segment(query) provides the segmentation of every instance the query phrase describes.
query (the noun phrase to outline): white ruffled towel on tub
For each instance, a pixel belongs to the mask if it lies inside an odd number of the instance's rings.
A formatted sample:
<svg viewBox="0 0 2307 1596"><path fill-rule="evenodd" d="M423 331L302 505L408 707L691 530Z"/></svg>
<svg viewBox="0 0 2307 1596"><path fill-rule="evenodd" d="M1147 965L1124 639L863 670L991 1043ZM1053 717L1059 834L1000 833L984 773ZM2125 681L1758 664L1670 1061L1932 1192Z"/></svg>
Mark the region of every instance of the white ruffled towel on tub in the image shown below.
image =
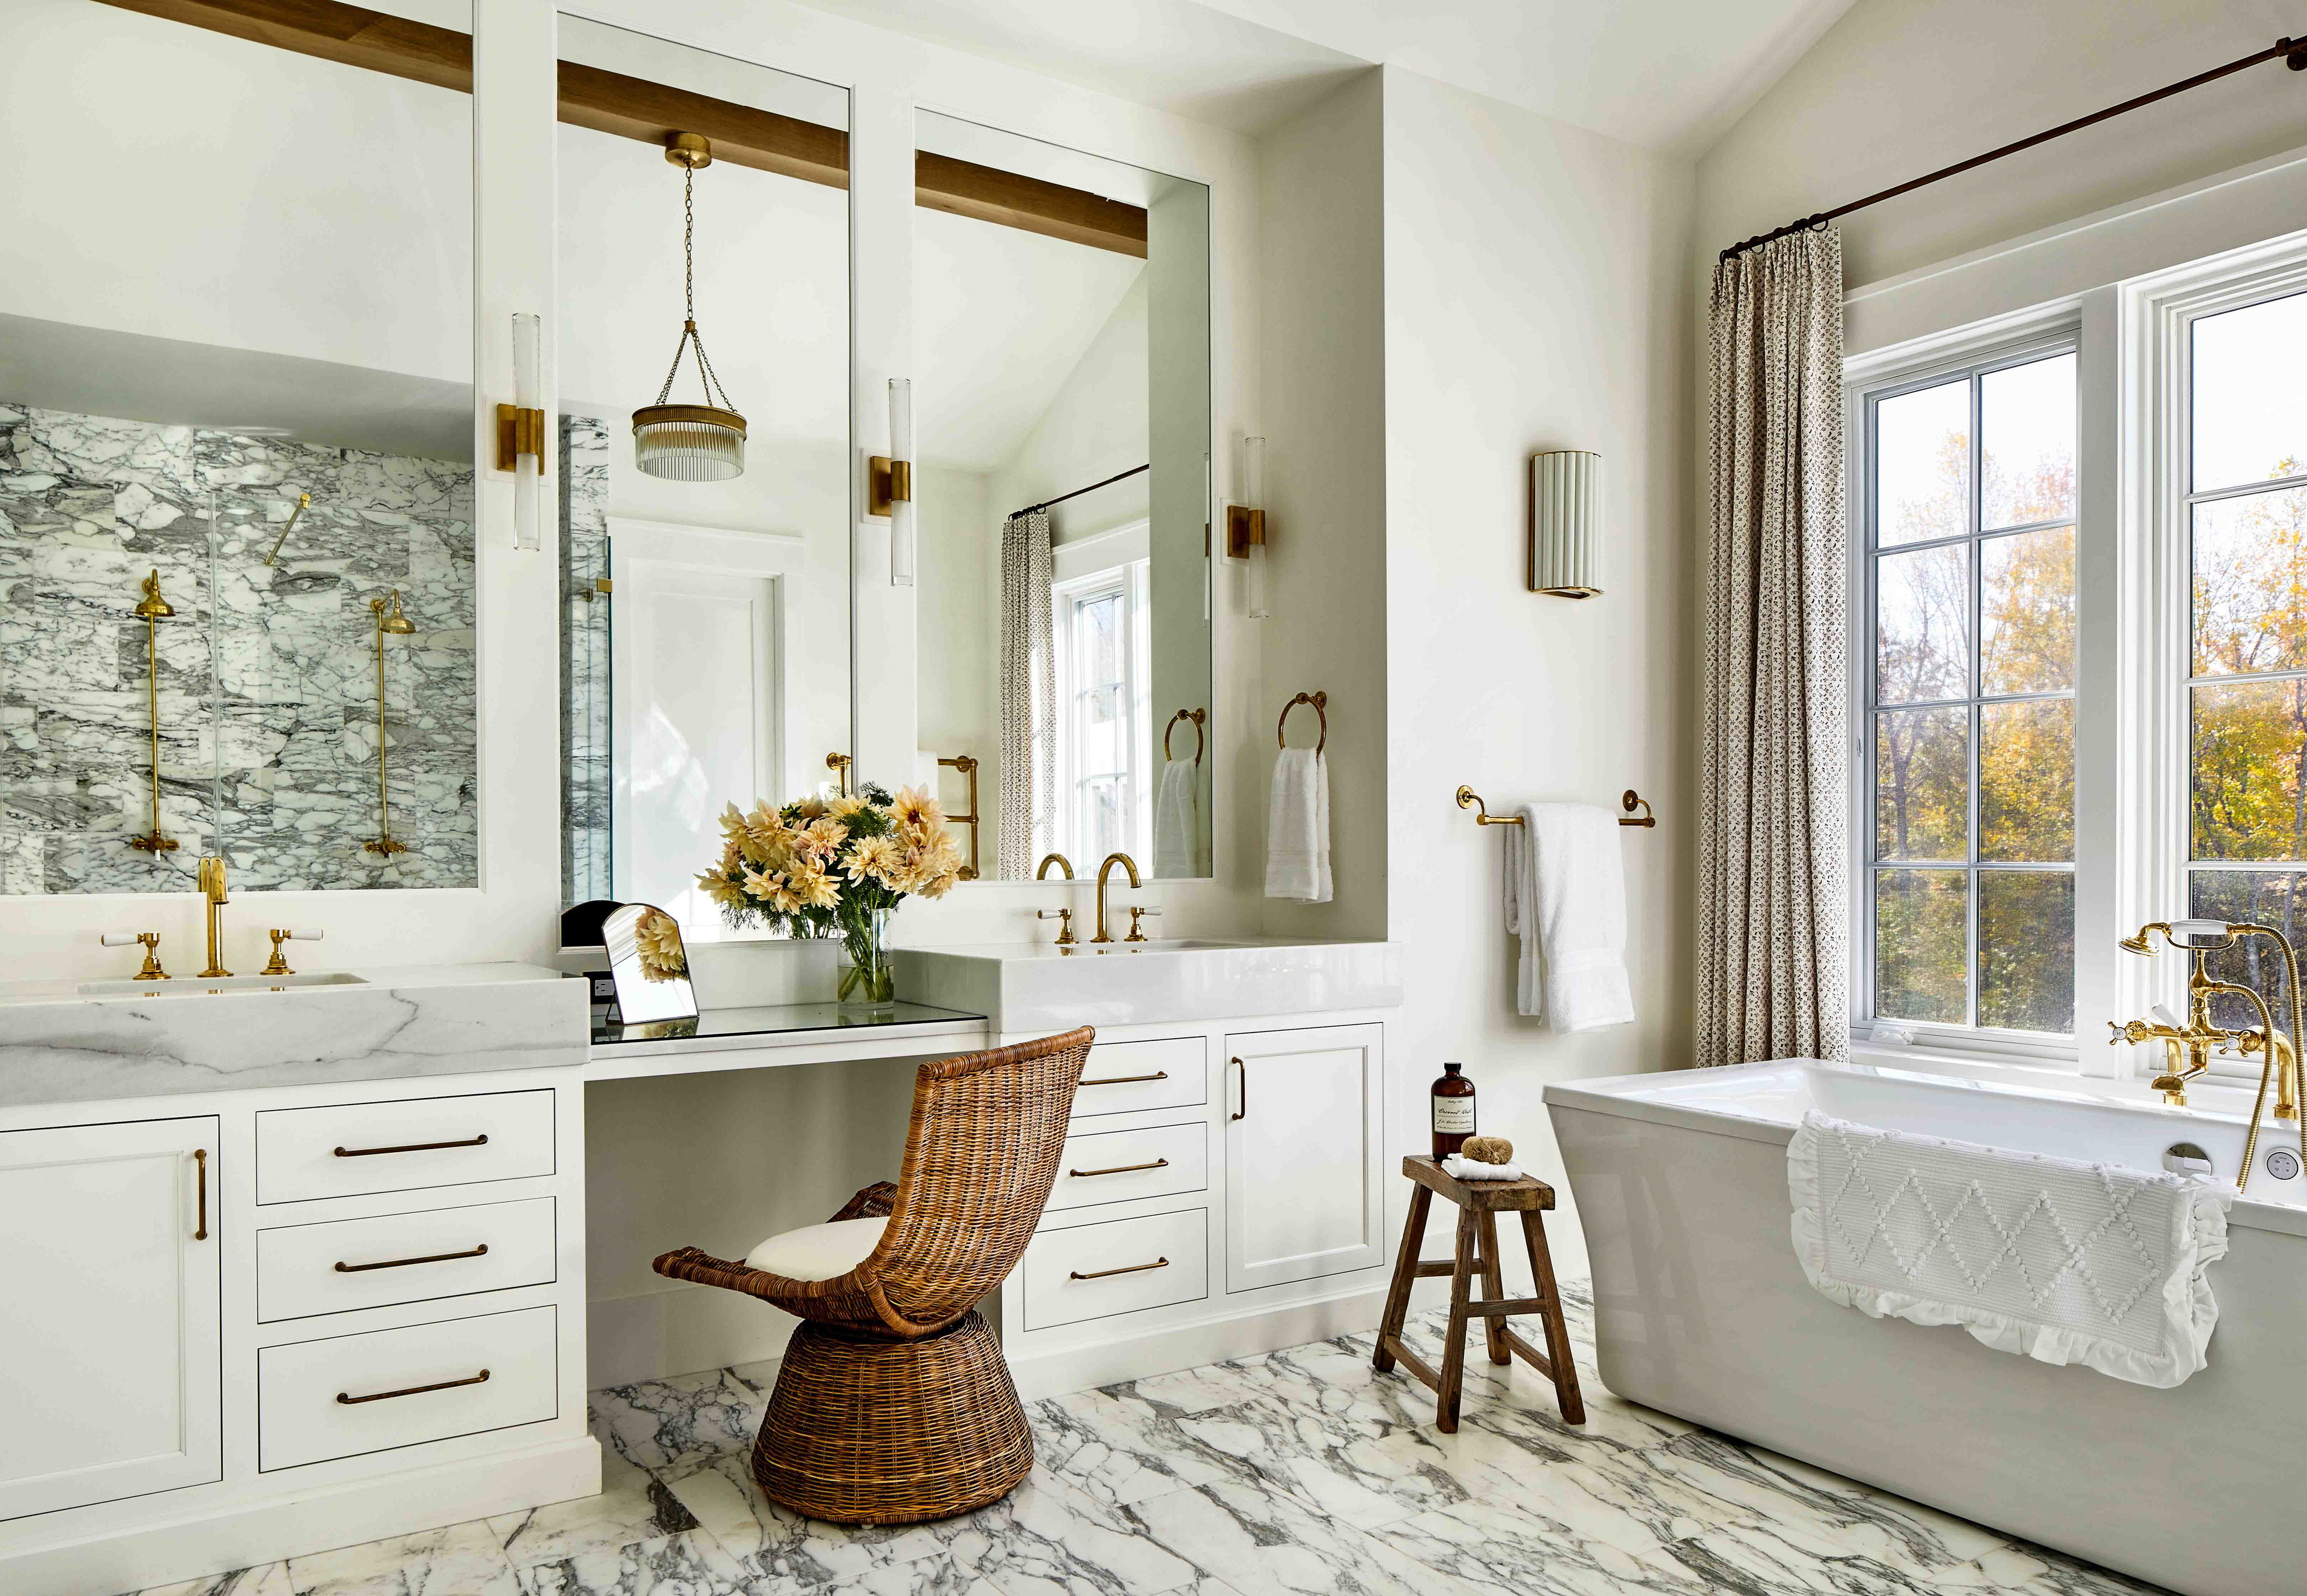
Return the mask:
<svg viewBox="0 0 2307 1596"><path fill-rule="evenodd" d="M1960 1325L1985 1345L2054 1364L2080 1363L2117 1378L2153 1387L2174 1387L2204 1367L2217 1313L2206 1270L2227 1252L2226 1214L2234 1192L2224 1184L1877 1128L1809 1112L1789 1144L1788 1168L1794 1247L1808 1281L1827 1298L1875 1317L1894 1317L1927 1326Z"/></svg>

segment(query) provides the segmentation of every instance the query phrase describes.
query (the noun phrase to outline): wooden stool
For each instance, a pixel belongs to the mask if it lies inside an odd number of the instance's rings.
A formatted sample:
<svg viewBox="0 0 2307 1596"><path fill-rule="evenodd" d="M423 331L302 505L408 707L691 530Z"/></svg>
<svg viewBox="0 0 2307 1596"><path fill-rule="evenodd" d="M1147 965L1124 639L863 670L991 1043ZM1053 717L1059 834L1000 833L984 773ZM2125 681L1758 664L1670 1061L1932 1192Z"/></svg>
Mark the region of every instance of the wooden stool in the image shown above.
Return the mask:
<svg viewBox="0 0 2307 1596"><path fill-rule="evenodd" d="M1539 1214L1555 1206L1551 1187L1532 1178L1495 1181L1462 1181L1445 1172L1433 1156L1405 1156L1402 1171L1415 1185L1373 1360L1382 1373L1399 1362L1437 1394L1437 1429L1447 1433L1458 1429L1468 1318L1484 1319L1488 1352L1493 1364L1507 1365L1516 1353L1553 1383L1564 1421L1579 1425L1586 1421L1570 1343ZM1443 1365L1438 1374L1402 1343L1402 1334L1415 1279L1447 1274L1452 1280L1451 1307ZM1538 1296L1527 1299L1504 1299L1495 1214L1507 1211L1519 1213ZM1432 1199L1437 1193L1460 1206L1454 1260L1423 1262L1422 1245ZM1504 1323L1510 1315L1539 1315L1548 1350L1543 1355ZM1470 1301L1471 1279L1479 1263L1488 1299Z"/></svg>

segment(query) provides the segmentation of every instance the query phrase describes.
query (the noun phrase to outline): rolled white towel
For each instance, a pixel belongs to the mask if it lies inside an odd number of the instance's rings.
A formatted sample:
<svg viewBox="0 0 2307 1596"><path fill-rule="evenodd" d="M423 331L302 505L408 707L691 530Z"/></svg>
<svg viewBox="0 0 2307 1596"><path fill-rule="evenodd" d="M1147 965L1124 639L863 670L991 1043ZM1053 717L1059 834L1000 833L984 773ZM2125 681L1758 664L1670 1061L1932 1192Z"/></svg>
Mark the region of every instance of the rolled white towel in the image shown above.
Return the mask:
<svg viewBox="0 0 2307 1596"><path fill-rule="evenodd" d="M1524 1179L1524 1172L1515 1162L1496 1164L1473 1161L1453 1154L1442 1158L1440 1165L1453 1178L1463 1180L1507 1180Z"/></svg>

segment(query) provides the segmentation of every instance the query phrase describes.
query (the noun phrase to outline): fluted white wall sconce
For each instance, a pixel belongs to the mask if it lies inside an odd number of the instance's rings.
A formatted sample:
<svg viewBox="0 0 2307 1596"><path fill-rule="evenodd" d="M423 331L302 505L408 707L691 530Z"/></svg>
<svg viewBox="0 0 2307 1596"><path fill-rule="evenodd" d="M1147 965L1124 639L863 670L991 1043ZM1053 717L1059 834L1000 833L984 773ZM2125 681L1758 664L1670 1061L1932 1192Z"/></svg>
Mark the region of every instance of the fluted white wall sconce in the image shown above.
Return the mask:
<svg viewBox="0 0 2307 1596"><path fill-rule="evenodd" d="M1560 450L1534 455L1531 463L1531 507L1529 581L1531 592L1582 599L1598 595L1601 590L1600 550L1601 523L1599 471L1601 457L1591 451Z"/></svg>
<svg viewBox="0 0 2307 1596"><path fill-rule="evenodd" d="M1239 479L1240 502L1228 503L1225 519L1227 556L1246 563L1246 613L1252 618L1266 618L1270 614L1266 576L1267 523L1264 503L1265 437L1253 436L1243 439L1241 473Z"/></svg>
<svg viewBox="0 0 2307 1596"><path fill-rule="evenodd" d="M515 404L496 406L497 440L496 468L514 475L515 548L534 553L541 547L539 505L545 435L545 419L541 405L541 318L535 313L516 313L511 317Z"/></svg>
<svg viewBox="0 0 2307 1596"><path fill-rule="evenodd" d="M893 378L888 383L892 456L869 458L869 514L891 519L890 583L896 588L915 585L916 534L913 483L913 444L909 379Z"/></svg>

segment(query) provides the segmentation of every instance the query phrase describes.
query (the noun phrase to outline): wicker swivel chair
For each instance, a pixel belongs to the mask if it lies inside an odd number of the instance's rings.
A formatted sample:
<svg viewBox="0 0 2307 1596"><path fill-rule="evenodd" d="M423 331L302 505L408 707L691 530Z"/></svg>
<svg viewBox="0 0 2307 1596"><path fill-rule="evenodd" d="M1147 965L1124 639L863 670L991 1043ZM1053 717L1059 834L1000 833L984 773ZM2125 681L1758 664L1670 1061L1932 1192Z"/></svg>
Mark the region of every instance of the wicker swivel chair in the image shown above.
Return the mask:
<svg viewBox="0 0 2307 1596"><path fill-rule="evenodd" d="M922 1064L899 1180L863 1188L829 1223L770 1238L737 1263L685 1247L654 1260L657 1274L750 1293L800 1317L751 1456L754 1475L766 1496L811 1517L845 1523L900 1523L957 1514L1000 1498L1027 1475L1033 1455L1027 1422L997 1339L975 1308L1021 1260L1054 1181L1075 1091L1094 1034L1086 1028L1032 1043Z"/></svg>

